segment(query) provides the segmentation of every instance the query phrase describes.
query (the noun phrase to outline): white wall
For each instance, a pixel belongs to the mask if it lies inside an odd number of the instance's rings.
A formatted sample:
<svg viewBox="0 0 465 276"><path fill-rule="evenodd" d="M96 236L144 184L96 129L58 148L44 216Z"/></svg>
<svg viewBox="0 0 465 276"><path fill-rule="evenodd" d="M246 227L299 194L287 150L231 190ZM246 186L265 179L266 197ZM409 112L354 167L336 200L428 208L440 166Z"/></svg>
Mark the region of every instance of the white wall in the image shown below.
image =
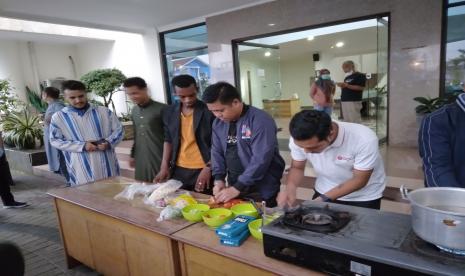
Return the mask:
<svg viewBox="0 0 465 276"><path fill-rule="evenodd" d="M29 86L32 89L38 91L39 87L39 82L51 78L61 77L70 78L74 78L74 74L68 56L75 56L76 50L74 44L60 44L32 43L32 48L28 46L28 42L24 41L10 40L0 40L0 78L5 78L10 79L18 97L24 101L26 100L25 86ZM37 69L35 72L33 63L35 63Z"/></svg>
<svg viewBox="0 0 465 276"><path fill-rule="evenodd" d="M258 108L263 108L263 99L274 99L277 95L277 86L276 82L280 81L280 73L278 60L275 58L262 58L263 50L253 50L251 51L246 51L241 53L240 60L240 77L242 98L246 103L250 104L249 99L249 91L248 86L247 71L250 71L252 105Z"/></svg>
<svg viewBox="0 0 465 276"><path fill-rule="evenodd" d="M314 70L315 66L313 61L311 58L307 58L296 58L284 60L281 60L280 64L281 68L281 73L282 89L283 93L282 98L287 99L293 98L293 95L296 94L299 96L301 106L312 106L313 104L310 98L309 94L310 82L310 78L314 76Z"/></svg>
<svg viewBox="0 0 465 276"><path fill-rule="evenodd" d="M162 102L166 102L161 66L159 55L158 38L158 34L154 31L148 31L145 35L131 34L122 34L116 37L114 42L100 41L90 41L83 43L77 44L77 56L75 60L78 68L79 77L92 70L108 68L116 68L122 71L127 77L138 76L144 78L147 82L153 99ZM127 112L126 105L126 98L123 92L117 92L113 97L118 114Z"/></svg>
<svg viewBox="0 0 465 276"><path fill-rule="evenodd" d="M166 102L159 51L158 34L155 30L149 30L145 35L125 33L115 34L115 41L83 39L80 43L54 43L32 42L32 47L28 46L28 42L17 40L0 40L0 78L7 78L11 80L17 94L22 100L26 101L25 85L37 91L39 87L39 82L47 79L61 77L68 79L78 79L87 72L97 69L112 68L120 69L127 77L140 76L147 81L153 99L162 102ZM117 92L113 97L117 113L127 113L125 92ZM73 69L70 57L75 61L76 75Z"/></svg>
<svg viewBox="0 0 465 276"><path fill-rule="evenodd" d="M19 41L0 40L0 79L9 79L13 87L23 90L25 85L24 83L23 72L19 50ZM24 93L17 93L21 91L16 90L15 92L20 98L25 99Z"/></svg>
<svg viewBox="0 0 465 276"><path fill-rule="evenodd" d="M38 72L38 76L40 81L42 81L51 78L61 77L69 79L73 79L76 77L73 70L72 64L69 58L70 55L73 59L76 55L76 48L74 44L54 44L38 43L34 43L34 49L36 53L36 57Z"/></svg>

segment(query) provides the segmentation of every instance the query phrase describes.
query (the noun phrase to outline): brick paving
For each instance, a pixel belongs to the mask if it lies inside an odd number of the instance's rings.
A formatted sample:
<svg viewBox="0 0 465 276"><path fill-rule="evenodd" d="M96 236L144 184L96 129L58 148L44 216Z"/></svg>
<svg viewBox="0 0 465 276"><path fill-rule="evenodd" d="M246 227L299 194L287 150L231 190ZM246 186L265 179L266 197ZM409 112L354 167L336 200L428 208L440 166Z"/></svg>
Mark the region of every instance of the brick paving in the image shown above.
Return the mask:
<svg viewBox="0 0 465 276"><path fill-rule="evenodd" d="M66 267L64 252L57 224L56 215L52 199L45 193L50 189L64 186L64 184L57 181L45 178L13 172L13 177L15 181L16 185L11 188L16 200L21 201L27 201L31 206L20 209L0 209L0 240L12 242L19 246L24 256L26 267L25 275L44 275L48 276L61 275L100 275L91 269L82 265L69 270Z"/></svg>

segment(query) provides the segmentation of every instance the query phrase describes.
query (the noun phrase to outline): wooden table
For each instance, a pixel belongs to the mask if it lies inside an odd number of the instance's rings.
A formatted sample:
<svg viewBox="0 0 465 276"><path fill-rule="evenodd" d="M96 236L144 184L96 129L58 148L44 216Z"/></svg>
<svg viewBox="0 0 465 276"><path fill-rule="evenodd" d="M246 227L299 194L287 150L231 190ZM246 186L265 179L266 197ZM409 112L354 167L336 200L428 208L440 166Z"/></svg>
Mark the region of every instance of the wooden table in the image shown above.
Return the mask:
<svg viewBox="0 0 465 276"><path fill-rule="evenodd" d="M82 263L105 275L203 275L207 276L214 275L317 275L321 274L283 262L266 257L261 242L249 237L241 247L229 247L220 245L218 237L204 223L193 223L180 219L157 222L160 210L145 205L140 198L130 201L113 199L115 195L122 191L126 185L135 181L127 178L118 177L94 183L70 188L53 189L48 194L54 197L57 215L68 266L70 268ZM206 195L192 193L195 198L206 198Z"/></svg>
<svg viewBox="0 0 465 276"><path fill-rule="evenodd" d="M106 275L180 275L179 257L176 243L168 236L192 224L185 220L173 220L161 222L156 222L160 211L145 206L141 200L125 201L113 200L114 196L123 190L126 184L135 181L130 179L116 178L71 188L56 189L48 193L54 198L60 229L69 268L82 263Z"/></svg>
<svg viewBox="0 0 465 276"><path fill-rule="evenodd" d="M251 236L239 247L230 247L221 245L214 231L201 222L172 234L172 238L178 241L182 271L182 275L221 275L230 276L237 275L244 276L249 275L253 276L278 275L284 275L288 276L297 275L325 275L284 262L279 261L265 256L263 252L263 244Z"/></svg>

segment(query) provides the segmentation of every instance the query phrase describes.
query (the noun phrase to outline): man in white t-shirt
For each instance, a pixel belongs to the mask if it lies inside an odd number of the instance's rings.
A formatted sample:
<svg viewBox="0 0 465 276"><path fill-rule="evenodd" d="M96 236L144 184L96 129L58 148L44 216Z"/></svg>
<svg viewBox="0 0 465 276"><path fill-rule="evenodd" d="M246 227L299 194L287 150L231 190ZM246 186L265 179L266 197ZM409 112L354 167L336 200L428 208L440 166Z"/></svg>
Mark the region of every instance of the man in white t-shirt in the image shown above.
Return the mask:
<svg viewBox="0 0 465 276"><path fill-rule="evenodd" d="M307 160L311 162L316 173L316 179L314 200L324 201L369 208L379 209L383 192L385 188L385 173L383 163L379 152L378 139L375 133L367 127L359 124L332 121L326 113L313 110L307 110L297 113L290 122L290 132L292 137L289 144L292 158L292 162L287 179L286 185L279 194L277 199L279 206L291 205L295 204L297 187L303 179L305 167Z"/></svg>

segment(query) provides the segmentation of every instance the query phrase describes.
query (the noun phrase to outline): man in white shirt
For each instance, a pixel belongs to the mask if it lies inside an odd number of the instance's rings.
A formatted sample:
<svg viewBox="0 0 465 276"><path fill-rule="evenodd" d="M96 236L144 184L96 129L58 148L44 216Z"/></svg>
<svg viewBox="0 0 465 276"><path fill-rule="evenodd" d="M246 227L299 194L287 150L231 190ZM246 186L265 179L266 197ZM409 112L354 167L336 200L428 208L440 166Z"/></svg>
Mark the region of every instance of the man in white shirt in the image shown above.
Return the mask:
<svg viewBox="0 0 465 276"><path fill-rule="evenodd" d="M385 188L385 175L383 163L379 152L378 139L375 133L367 127L359 124L332 121L326 113L313 110L308 110L297 113L290 122L290 129L291 137L289 145L291 151L292 161L285 188L279 194L277 199L279 206L291 205L295 204L297 187L303 179L305 167L307 160L311 162L316 173L316 179L314 200L323 201L376 209L380 208L382 194Z"/></svg>

